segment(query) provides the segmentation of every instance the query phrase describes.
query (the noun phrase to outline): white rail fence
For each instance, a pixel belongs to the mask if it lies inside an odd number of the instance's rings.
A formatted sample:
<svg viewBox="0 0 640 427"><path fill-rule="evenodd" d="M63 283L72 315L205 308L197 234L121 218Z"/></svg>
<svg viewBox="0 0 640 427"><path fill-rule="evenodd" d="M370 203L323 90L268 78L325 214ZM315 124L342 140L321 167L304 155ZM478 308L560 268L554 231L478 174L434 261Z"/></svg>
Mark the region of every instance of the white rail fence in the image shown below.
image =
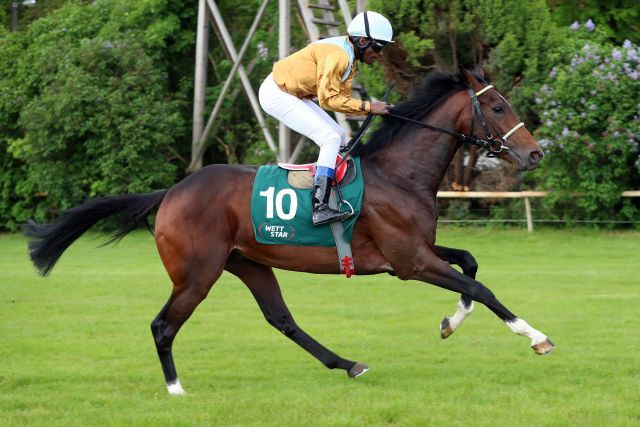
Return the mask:
<svg viewBox="0 0 640 427"><path fill-rule="evenodd" d="M437 198L462 199L489 198L495 199L504 198L518 198L523 199L528 232L533 232L533 221L530 198L536 198L545 197L550 193L547 191L531 191L509 192L493 192L471 191L441 191L437 193ZM625 191L621 193L621 197L640 197L640 191ZM440 222L459 222L452 220L444 220ZM467 222L466 220L461 222Z"/></svg>

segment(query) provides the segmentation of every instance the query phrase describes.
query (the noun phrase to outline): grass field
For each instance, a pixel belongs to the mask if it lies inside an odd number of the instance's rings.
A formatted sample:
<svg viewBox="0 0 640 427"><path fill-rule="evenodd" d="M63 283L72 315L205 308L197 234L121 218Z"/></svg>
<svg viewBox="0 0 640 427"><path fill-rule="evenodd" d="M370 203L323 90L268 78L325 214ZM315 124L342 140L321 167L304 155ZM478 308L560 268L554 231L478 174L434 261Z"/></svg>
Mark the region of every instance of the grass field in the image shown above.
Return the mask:
<svg viewBox="0 0 640 427"><path fill-rule="evenodd" d="M225 273L179 334L173 347L177 366L187 397L168 396L148 325L169 296L170 284L156 253L151 235L135 232L115 248L97 248L96 235L80 240L65 254L49 279L39 279L28 262L23 237L0 234L0 425L120 425L177 426L202 425L346 426L373 425L495 426L552 425L611 426L640 425L640 285L638 277L640 233L538 230L530 236L523 230L444 228L439 232L439 244L470 249L480 264L478 279L490 287L506 306L556 342L556 351L547 357L536 356L525 337L516 336L482 305L448 341L439 339L438 324L444 315L452 315L459 296L429 285L402 281L386 275L349 278L277 272L287 302L298 323L323 344L344 357L370 364L371 371L352 381L344 371L328 370L266 323L248 290L236 278Z"/></svg>

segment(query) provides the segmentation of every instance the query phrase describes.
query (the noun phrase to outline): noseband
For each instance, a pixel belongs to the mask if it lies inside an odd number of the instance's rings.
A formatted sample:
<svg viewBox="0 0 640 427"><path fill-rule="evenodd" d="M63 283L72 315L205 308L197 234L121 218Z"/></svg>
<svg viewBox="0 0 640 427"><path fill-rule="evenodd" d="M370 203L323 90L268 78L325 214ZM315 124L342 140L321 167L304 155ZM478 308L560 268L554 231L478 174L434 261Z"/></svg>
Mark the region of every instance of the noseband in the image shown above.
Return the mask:
<svg viewBox="0 0 640 427"><path fill-rule="evenodd" d="M510 149L505 144L508 138L525 124L521 122L515 126L503 136L494 136L490 130L485 116L481 109L478 97L493 87L491 84L476 92L471 89L466 89L471 99L472 109L471 136L441 128L389 112L388 116L398 119L432 130L448 134L457 138L466 143L479 146L488 150L487 157L495 157L499 153ZM485 135L484 139L477 138L473 133L476 118L480 123Z"/></svg>

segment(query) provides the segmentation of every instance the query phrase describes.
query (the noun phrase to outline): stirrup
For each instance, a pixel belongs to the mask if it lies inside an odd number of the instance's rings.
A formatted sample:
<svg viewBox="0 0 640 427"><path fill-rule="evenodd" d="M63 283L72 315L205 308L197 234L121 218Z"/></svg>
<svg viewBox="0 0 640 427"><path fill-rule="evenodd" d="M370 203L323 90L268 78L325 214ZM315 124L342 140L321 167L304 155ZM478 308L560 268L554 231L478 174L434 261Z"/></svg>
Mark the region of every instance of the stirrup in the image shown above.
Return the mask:
<svg viewBox="0 0 640 427"><path fill-rule="evenodd" d="M350 212L344 212L340 211L331 208L325 204L323 205L319 205L317 210L313 210L312 219L313 226L320 226L328 224L339 221L343 221L351 217L354 214ZM324 213L324 218L316 220L316 214L320 215Z"/></svg>

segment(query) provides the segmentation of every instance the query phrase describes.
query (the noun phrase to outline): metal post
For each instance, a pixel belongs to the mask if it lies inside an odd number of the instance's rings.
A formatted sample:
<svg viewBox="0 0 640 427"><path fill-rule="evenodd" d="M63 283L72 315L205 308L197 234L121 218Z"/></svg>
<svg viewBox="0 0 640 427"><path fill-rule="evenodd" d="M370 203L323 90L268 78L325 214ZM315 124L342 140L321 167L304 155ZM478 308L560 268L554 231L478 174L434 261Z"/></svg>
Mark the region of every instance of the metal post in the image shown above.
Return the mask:
<svg viewBox="0 0 640 427"><path fill-rule="evenodd" d="M359 13L364 12L366 8L367 0L357 0L357 13Z"/></svg>
<svg viewBox="0 0 640 427"><path fill-rule="evenodd" d="M349 6L346 0L338 0L341 12L342 12L344 20L346 27L348 27L353 19L350 11Z"/></svg>
<svg viewBox="0 0 640 427"><path fill-rule="evenodd" d="M290 15L291 9L290 4L290 0L279 0L279 59L282 59L288 56L291 48L290 43ZM289 129L281 121L279 124L279 159L283 162L291 162L290 155L291 149L290 145L291 141Z"/></svg>
<svg viewBox="0 0 640 427"><path fill-rule="evenodd" d="M251 106L263 132L267 143L272 150L277 153L278 149L271 134L268 129L260 106L244 67L240 65L238 71L242 84L249 99ZM215 23L219 30L224 43L228 50L233 62L237 62L238 56L229 32L218 8L214 0L206 0L212 13Z"/></svg>
<svg viewBox="0 0 640 427"><path fill-rule="evenodd" d="M269 0L264 0L260 8L247 35L235 62L229 74L217 99L212 112L208 120L207 124L198 141L194 149L195 156L199 157L200 163L199 167L193 158L189 170L194 171L202 167L202 156L206 147L206 140L211 131L214 121L221 109L225 97L236 73L241 66L241 62L249 46L251 40L257 29L259 23L265 11L268 4Z"/></svg>
<svg viewBox="0 0 640 427"><path fill-rule="evenodd" d="M11 26L12 32L17 32L18 30L18 17L19 3L15 1L11 3Z"/></svg>
<svg viewBox="0 0 640 427"><path fill-rule="evenodd" d="M525 211L526 212L527 226L528 232L531 233L533 232L533 225L531 209L530 201L529 197L524 197Z"/></svg>
<svg viewBox="0 0 640 427"><path fill-rule="evenodd" d="M306 138L305 136L301 136L288 161L290 163L294 163L296 162L306 143Z"/></svg>
<svg viewBox="0 0 640 427"><path fill-rule="evenodd" d="M209 25L207 17L208 12L207 9L206 0L199 0L197 23L196 58L194 90L193 124L192 137L192 143L191 164L194 170L200 169L203 164L203 154L198 151L198 145L202 137L204 126L204 116L207 70L208 37L209 33Z"/></svg>

